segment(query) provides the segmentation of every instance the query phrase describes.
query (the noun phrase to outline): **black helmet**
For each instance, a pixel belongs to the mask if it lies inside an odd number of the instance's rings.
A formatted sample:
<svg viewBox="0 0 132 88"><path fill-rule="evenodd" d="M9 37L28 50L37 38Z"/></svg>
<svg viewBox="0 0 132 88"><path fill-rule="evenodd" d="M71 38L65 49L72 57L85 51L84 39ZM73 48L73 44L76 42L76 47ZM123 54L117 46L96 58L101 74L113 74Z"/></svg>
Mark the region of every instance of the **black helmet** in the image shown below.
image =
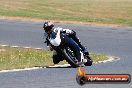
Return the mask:
<svg viewBox="0 0 132 88"><path fill-rule="evenodd" d="M52 22L48 21L49 22L44 22L44 23L43 27L46 32L51 31L52 28L53 30L54 24Z"/></svg>

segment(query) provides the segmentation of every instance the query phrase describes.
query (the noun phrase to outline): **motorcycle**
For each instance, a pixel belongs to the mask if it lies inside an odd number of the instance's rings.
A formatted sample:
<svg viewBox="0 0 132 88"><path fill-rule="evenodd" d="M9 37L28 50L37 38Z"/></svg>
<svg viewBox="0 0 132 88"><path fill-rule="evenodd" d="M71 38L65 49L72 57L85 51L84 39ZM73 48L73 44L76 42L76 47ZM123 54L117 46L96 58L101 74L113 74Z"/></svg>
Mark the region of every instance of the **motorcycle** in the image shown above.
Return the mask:
<svg viewBox="0 0 132 88"><path fill-rule="evenodd" d="M91 66L93 61L92 60L89 56L90 55L85 55L82 51L80 47L78 45L73 39L69 37L64 33L62 31L62 33L59 31L55 32L50 33L50 38L46 38L45 44L46 42L47 44L50 48L51 50L55 50L56 52L56 50L60 51L62 57L60 58L64 58L61 60L64 60L65 59L71 66L75 68L81 66L77 64L77 63L81 56L81 60L85 62L84 65L87 66Z"/></svg>

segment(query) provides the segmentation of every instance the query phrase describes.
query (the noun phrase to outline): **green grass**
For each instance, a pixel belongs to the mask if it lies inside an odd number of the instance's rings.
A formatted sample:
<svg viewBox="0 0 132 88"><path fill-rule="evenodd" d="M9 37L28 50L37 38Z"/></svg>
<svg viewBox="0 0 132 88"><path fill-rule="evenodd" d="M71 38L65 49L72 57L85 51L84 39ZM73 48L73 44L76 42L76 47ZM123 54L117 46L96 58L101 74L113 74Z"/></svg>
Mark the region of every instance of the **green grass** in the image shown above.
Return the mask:
<svg viewBox="0 0 132 88"><path fill-rule="evenodd" d="M52 58L52 52L47 50L42 49L40 50L33 49L31 48L27 49L23 48L14 48L7 46L6 47L0 46L0 70L12 69L25 68L37 66L46 66L53 65ZM107 55L101 54L92 54L94 53L90 54L90 55L92 58L94 62L96 62L108 59L106 56ZM60 63L58 64L64 64L68 62L65 61L63 61Z"/></svg>
<svg viewBox="0 0 132 88"><path fill-rule="evenodd" d="M91 22L107 24L114 24L128 26L132 26L132 0L0 0L0 15L3 16L16 16L25 17L42 19L49 20L54 20L71 21L76 21L87 22Z"/></svg>
<svg viewBox="0 0 132 88"><path fill-rule="evenodd" d="M19 48L4 47L0 47L0 70L5 69L10 69L19 68L32 67L40 65L50 65L52 64L51 61L52 63L51 59L51 55L52 53L48 51L44 50L27 49Z"/></svg>

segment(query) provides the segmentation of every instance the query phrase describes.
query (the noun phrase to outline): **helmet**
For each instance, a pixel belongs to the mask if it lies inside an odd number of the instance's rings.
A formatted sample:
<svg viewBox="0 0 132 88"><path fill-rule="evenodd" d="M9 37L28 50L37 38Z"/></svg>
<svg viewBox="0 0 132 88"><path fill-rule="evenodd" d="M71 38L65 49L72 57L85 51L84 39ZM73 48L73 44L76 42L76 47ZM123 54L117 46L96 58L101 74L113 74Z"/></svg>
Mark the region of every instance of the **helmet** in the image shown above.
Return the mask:
<svg viewBox="0 0 132 88"><path fill-rule="evenodd" d="M46 32L51 31L53 29L54 25L52 22L48 21L49 22L44 22L44 23L43 27Z"/></svg>

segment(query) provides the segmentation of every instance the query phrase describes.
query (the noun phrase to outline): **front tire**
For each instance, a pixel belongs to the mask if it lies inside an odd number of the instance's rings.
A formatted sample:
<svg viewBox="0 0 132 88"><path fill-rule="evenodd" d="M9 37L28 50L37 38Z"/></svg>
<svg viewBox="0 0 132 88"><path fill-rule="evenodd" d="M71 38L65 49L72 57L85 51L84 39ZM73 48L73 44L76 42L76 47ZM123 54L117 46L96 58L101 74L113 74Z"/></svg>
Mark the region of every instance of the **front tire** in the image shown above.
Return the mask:
<svg viewBox="0 0 132 88"><path fill-rule="evenodd" d="M63 52L65 56L65 60L74 68L78 67L80 66L76 64L78 60L77 59L75 56L73 60L73 57L70 56L68 52L68 50L64 49Z"/></svg>
<svg viewBox="0 0 132 88"><path fill-rule="evenodd" d="M71 38L67 37L69 36L63 35L64 43L65 41L65 46L63 50L62 51L66 61L73 67L75 68L80 66L76 64L78 63L76 62L80 61L81 57L80 48L76 42Z"/></svg>

